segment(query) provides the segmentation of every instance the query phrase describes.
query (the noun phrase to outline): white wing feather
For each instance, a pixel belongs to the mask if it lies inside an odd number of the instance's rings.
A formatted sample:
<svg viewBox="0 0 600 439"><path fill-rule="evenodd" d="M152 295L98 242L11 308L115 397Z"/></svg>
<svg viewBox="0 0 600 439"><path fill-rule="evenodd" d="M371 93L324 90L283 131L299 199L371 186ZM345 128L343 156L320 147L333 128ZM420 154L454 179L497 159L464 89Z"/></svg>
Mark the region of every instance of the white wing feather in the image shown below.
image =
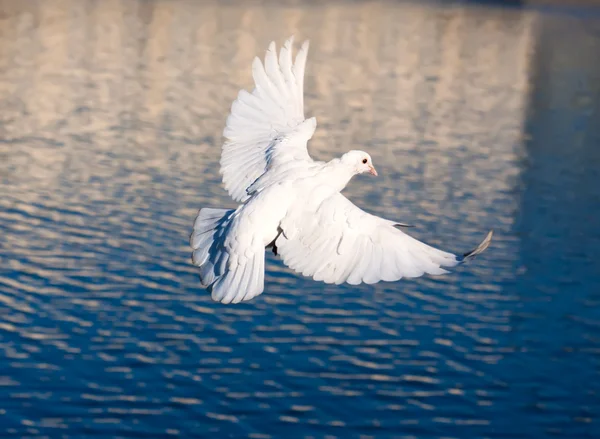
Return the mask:
<svg viewBox="0 0 600 439"><path fill-rule="evenodd" d="M370 284L382 281L395 281L405 277L418 277L424 274L442 274L447 272L442 267L452 267L477 255L487 248L491 240L492 232L472 251L459 256L436 249L411 237L395 227L397 223L370 214L360 209L341 194L337 193L322 203L314 210L309 210L307 205L299 205L288 213L285 223L296 231L292 236L286 235L285 227L276 241L277 250L285 264L294 270L306 276L312 276L315 280L338 284L346 282L355 285L363 282Z"/></svg>
<svg viewBox="0 0 600 439"><path fill-rule="evenodd" d="M275 43L270 44L265 57L264 66L258 58L254 59L252 70L255 86L252 93L242 90L232 105L224 132L226 140L222 150L221 165L224 186L235 201L243 202L249 197L248 188L260 177L268 171L290 161L312 161L307 151L307 142L313 135L317 123L314 118L304 121L303 90L304 72L308 49L308 41L304 42L296 57L295 62L292 61L292 50L293 38L289 38L281 49L277 59Z"/></svg>

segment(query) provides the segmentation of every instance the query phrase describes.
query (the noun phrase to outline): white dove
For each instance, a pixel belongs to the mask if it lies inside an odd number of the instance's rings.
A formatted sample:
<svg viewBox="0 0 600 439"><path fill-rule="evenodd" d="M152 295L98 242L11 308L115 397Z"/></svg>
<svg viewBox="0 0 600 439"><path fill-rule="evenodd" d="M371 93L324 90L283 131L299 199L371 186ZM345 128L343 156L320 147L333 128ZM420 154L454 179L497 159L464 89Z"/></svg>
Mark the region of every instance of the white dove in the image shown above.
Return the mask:
<svg viewBox="0 0 600 439"><path fill-rule="evenodd" d="M361 151L351 151L328 162L314 161L308 154L307 143L316 129L316 118L304 119L303 87L308 41L303 43L294 61L292 57L292 37L281 48L278 58L274 41L269 45L263 65L258 57L253 60L252 70L255 86L252 94L242 89L232 105L224 133L226 141L222 149L221 170L225 187L234 200L241 203L236 209L202 208L197 215L190 240L193 264L199 267L201 282L211 293L212 299L226 304L248 301L264 291L265 249L272 248L288 267L315 280L328 283L371 284L380 281L395 281L405 277L419 277L425 273L436 275L448 272L440 267L452 267L476 256L489 246L493 231L472 251L459 256L436 249L413 238L397 228L404 224L378 217L361 210L340 193L354 175L364 173L377 174L368 153Z"/></svg>

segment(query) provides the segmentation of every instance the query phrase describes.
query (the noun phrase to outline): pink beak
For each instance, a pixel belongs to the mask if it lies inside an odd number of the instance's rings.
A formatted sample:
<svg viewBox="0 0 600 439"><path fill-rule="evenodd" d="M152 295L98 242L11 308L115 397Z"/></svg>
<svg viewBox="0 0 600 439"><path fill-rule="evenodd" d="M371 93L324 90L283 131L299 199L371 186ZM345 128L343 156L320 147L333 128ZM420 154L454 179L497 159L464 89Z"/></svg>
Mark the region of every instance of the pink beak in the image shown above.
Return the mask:
<svg viewBox="0 0 600 439"><path fill-rule="evenodd" d="M374 176L378 176L378 174L376 170L373 166L370 166L369 169L369 173Z"/></svg>

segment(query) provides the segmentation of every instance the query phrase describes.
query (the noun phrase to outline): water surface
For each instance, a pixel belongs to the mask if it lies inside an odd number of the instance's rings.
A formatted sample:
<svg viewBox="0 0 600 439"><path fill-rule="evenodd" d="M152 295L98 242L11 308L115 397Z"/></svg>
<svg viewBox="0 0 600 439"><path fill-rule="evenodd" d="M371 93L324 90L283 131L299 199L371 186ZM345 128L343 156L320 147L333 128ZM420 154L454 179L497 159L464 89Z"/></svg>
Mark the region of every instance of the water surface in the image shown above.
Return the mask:
<svg viewBox="0 0 600 439"><path fill-rule="evenodd" d="M599 437L600 381L600 147L600 15L593 10L527 9L466 5L445 7L383 1L318 3L147 1L0 1L0 436L8 438L148 437L475 438ZM416 225L411 234L450 251L466 251L492 227L497 232L492 247L472 263L449 275L360 287L324 285L295 275L270 254L265 294L237 307L215 304L200 287L186 242L199 207L234 207L220 183L218 162L225 116L240 87L251 87L250 64L273 38L280 44L291 34L311 40L306 82L306 114L317 117L318 127L309 149L314 158L329 159L355 147L370 151L380 178L357 177L345 192L356 204L374 213Z"/></svg>

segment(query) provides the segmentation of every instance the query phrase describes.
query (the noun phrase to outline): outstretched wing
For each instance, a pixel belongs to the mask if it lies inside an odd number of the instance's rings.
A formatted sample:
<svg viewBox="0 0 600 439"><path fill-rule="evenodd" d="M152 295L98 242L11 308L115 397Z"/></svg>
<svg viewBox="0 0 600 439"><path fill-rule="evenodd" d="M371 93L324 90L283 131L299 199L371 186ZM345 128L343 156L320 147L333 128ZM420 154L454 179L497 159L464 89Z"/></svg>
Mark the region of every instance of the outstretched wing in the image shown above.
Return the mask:
<svg viewBox="0 0 600 439"><path fill-rule="evenodd" d="M294 61L292 59L293 36L282 46L278 59L274 41L270 44L265 57L264 66L258 58L254 59L252 69L255 87L251 94L244 90L239 92L237 100L233 102L224 133L226 140L222 150L221 171L225 187L234 200L242 202L248 198L247 189L260 177L271 168L290 161L311 161L307 148L307 142L313 135L316 124L314 117L305 121L303 105L303 81L309 41L304 42Z"/></svg>
<svg viewBox="0 0 600 439"><path fill-rule="evenodd" d="M441 274L447 271L440 267L451 267L470 259L484 251L490 245L492 230L474 250L459 256L439 250L415 239L398 229L399 224L370 214L358 208L341 194L337 193L322 203L316 209L311 209L306 205L298 206L289 213L282 223L283 231L275 242L277 250L285 264L294 270L306 276L312 276L315 280L338 284L346 282L350 284L358 284L362 282L370 284L380 281L395 281L405 277L418 277L424 274Z"/></svg>

